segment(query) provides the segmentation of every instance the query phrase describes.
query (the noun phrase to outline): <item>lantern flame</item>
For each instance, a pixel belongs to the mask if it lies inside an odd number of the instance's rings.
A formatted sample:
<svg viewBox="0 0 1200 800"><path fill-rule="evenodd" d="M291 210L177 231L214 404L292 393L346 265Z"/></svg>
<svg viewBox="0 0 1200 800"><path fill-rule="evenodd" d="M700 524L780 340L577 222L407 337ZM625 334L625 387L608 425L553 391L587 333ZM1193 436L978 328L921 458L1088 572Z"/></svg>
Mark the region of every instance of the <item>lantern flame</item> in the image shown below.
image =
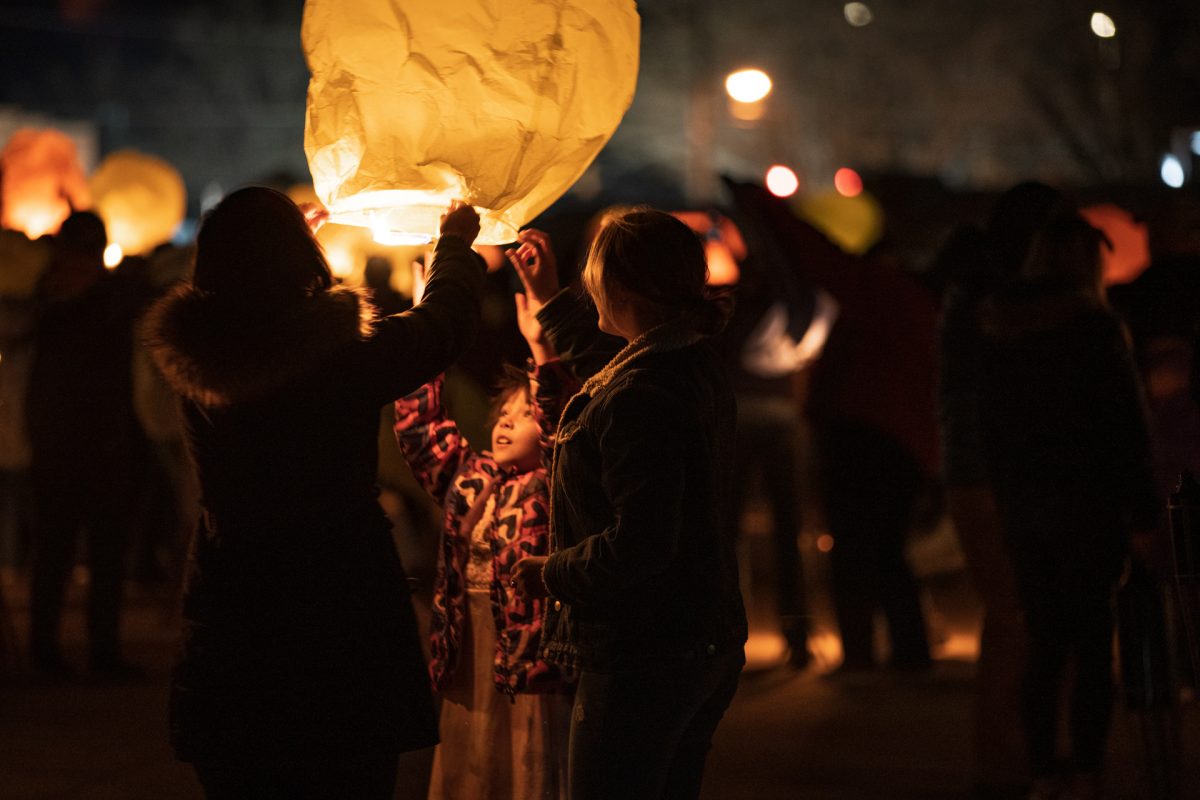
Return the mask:
<svg viewBox="0 0 1200 800"><path fill-rule="evenodd" d="M110 270L114 269L120 264L124 257L124 253L120 244L114 241L108 244L103 253L103 258L104 266Z"/></svg>

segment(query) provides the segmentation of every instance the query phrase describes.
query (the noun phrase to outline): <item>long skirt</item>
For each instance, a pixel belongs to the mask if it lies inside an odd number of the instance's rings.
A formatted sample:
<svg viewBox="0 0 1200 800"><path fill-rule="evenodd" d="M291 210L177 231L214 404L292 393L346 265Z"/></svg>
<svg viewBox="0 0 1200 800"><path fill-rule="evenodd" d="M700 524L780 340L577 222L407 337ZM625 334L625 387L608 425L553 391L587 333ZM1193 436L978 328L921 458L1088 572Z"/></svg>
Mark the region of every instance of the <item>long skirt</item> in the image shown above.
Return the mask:
<svg viewBox="0 0 1200 800"><path fill-rule="evenodd" d="M489 593L485 590L468 590L467 630L463 632L463 651L450 687L443 693L440 720L441 742L435 750L428 800L566 800L566 760L570 710L570 698L557 694L517 694L514 702L496 688L493 673L496 634Z"/></svg>

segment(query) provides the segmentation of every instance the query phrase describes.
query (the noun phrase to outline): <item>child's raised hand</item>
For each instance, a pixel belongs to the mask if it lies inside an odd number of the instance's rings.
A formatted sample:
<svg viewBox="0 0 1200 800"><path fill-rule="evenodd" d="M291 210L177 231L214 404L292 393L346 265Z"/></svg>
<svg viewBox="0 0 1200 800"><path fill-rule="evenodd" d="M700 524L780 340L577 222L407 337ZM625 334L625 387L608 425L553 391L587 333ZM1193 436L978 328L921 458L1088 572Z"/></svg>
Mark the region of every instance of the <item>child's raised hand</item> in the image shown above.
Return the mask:
<svg viewBox="0 0 1200 800"><path fill-rule="evenodd" d="M534 363L539 365L544 364L553 359L554 355L553 350L546 338L541 324L537 318L537 309L541 305L529 299L528 294L517 292L514 297L518 327L523 337L529 346Z"/></svg>
<svg viewBox="0 0 1200 800"><path fill-rule="evenodd" d="M559 291L557 263L548 234L536 229L527 229L519 232L517 247L506 250L506 255L512 264L524 286L534 314Z"/></svg>

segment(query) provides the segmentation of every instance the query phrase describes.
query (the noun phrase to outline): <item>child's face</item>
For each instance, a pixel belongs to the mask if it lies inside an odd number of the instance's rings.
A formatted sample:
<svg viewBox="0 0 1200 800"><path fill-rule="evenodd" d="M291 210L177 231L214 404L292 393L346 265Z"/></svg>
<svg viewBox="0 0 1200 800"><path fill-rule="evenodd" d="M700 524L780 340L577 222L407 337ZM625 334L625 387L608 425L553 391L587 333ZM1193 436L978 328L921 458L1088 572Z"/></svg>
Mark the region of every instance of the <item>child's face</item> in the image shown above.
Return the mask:
<svg viewBox="0 0 1200 800"><path fill-rule="evenodd" d="M504 403L492 432L492 453L497 463L503 468L513 468L519 472L531 471L539 466L541 461L540 441L540 430L524 391L517 391L512 393Z"/></svg>

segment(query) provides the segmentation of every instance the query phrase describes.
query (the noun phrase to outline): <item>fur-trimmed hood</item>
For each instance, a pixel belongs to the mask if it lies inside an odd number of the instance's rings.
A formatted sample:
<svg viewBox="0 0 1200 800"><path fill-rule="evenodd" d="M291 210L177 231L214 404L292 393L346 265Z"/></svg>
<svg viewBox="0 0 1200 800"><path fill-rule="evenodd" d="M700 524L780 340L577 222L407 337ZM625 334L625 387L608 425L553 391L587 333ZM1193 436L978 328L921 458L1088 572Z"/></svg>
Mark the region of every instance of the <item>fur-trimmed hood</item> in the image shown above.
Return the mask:
<svg viewBox="0 0 1200 800"><path fill-rule="evenodd" d="M142 322L142 338L160 372L177 393L205 407L218 407L261 398L310 371L346 344L369 336L377 314L365 290L339 286L284 306L233 303L188 284L178 285L152 306Z"/></svg>

